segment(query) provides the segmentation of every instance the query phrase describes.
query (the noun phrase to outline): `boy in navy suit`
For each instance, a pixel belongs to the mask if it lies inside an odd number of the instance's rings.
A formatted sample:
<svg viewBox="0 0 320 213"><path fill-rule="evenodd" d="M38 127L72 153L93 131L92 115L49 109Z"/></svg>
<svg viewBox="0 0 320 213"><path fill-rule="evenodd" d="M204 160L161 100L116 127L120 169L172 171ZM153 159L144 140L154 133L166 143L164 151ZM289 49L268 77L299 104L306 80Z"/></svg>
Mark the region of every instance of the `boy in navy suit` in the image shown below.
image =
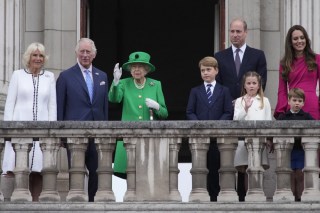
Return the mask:
<svg viewBox="0 0 320 213"><path fill-rule="evenodd" d="M190 94L187 107L186 114L188 120L233 120L233 111L232 98L230 94L229 89L223 86L216 82L215 78L218 73L218 63L216 59L212 57L204 57L199 63L200 73L204 83L196 87L192 88ZM217 201L217 197L220 190L219 181L219 175L218 171L220 167L220 155L215 138L211 138L210 143L209 150L207 156L207 166L209 170L207 178L207 187L210 197L210 201Z"/></svg>
<svg viewBox="0 0 320 213"><path fill-rule="evenodd" d="M304 151L301 142L301 138L294 138L294 145L291 154L291 169L293 170L291 174L291 188L293 193L295 197L295 201L301 201L301 196L304 189L304 175L302 171L304 167ZM294 88L289 91L288 96L288 102L290 109L285 113L279 115L278 120L315 120L309 113L303 111L302 108L305 102L305 96L304 91L298 88Z"/></svg>

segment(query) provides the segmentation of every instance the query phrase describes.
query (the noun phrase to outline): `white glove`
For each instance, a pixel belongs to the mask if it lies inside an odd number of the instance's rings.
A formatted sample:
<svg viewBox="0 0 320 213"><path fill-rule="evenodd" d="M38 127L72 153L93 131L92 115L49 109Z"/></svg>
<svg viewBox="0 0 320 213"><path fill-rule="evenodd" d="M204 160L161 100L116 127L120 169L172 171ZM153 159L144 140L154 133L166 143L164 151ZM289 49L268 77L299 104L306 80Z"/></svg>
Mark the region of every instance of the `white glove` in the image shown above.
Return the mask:
<svg viewBox="0 0 320 213"><path fill-rule="evenodd" d="M145 98L147 99L145 101L148 108L152 108L158 110L160 109L160 105L155 101L149 98Z"/></svg>
<svg viewBox="0 0 320 213"><path fill-rule="evenodd" d="M113 74L114 78L113 83L114 81L114 86L117 86L121 77L122 73L122 68L119 69L119 63L117 63L114 68L114 70Z"/></svg>

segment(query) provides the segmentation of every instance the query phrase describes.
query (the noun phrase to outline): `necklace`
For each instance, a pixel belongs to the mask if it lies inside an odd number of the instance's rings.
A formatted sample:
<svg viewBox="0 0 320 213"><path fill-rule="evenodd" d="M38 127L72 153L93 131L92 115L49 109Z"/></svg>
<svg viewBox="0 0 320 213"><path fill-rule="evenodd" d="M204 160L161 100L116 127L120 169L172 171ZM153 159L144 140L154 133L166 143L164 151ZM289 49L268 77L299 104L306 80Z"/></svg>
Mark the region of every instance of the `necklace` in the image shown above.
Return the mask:
<svg viewBox="0 0 320 213"><path fill-rule="evenodd" d="M33 121L37 121L38 104L38 100L39 82L39 78L40 74L37 74L36 76L32 74L32 79L34 91L33 98ZM35 149L35 141L33 141L33 150L31 162L31 166L30 171L32 171L34 161Z"/></svg>
<svg viewBox="0 0 320 213"><path fill-rule="evenodd" d="M146 80L144 77L144 80L142 84L137 84L135 78L134 81L135 87L138 89L143 89L145 85Z"/></svg>

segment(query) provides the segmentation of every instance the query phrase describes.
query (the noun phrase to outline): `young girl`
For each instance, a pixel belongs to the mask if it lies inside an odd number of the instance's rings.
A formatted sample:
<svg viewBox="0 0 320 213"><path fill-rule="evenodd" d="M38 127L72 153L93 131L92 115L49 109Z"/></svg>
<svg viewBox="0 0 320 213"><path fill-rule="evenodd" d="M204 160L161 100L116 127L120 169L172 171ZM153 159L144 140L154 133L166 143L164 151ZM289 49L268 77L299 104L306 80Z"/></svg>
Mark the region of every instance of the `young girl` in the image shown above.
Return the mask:
<svg viewBox="0 0 320 213"><path fill-rule="evenodd" d="M257 72L249 71L243 76L242 85L241 97L237 98L235 103L234 120L272 120L271 109L270 103L268 98L264 97L261 81L261 77ZM244 181L244 184L239 184L237 185L243 188L238 188L238 194L245 194L245 191L247 191L247 180L246 169L248 165L248 154L243 140L239 140L238 145L235 156L234 163L235 167L237 168L239 177L244 177L238 180L240 181ZM265 170L269 168L266 149L262 152L263 158L262 163ZM244 197L243 197L241 201L244 201Z"/></svg>

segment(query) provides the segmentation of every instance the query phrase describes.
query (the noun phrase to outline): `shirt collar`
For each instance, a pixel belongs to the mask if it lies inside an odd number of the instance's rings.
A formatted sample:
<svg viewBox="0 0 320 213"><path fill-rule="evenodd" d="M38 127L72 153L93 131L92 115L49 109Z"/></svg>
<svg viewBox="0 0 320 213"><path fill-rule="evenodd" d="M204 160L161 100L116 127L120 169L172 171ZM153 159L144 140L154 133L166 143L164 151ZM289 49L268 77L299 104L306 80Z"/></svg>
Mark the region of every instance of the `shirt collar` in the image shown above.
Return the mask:
<svg viewBox="0 0 320 213"><path fill-rule="evenodd" d="M244 45L239 48L240 49L242 53L244 53L247 45L246 46L246 42ZM232 46L232 50L234 54L236 51L236 49L239 49L233 45Z"/></svg>
<svg viewBox="0 0 320 213"><path fill-rule="evenodd" d="M207 85L210 84L211 84L213 88L215 87L216 83L215 79L214 81L213 81L210 83L204 82L205 89L206 87L207 89Z"/></svg>
<svg viewBox="0 0 320 213"><path fill-rule="evenodd" d="M85 70L89 70L90 73L92 73L92 65L90 65L90 67L88 69L84 67L79 63L78 59L77 58L77 62L79 66L81 71L84 72Z"/></svg>

